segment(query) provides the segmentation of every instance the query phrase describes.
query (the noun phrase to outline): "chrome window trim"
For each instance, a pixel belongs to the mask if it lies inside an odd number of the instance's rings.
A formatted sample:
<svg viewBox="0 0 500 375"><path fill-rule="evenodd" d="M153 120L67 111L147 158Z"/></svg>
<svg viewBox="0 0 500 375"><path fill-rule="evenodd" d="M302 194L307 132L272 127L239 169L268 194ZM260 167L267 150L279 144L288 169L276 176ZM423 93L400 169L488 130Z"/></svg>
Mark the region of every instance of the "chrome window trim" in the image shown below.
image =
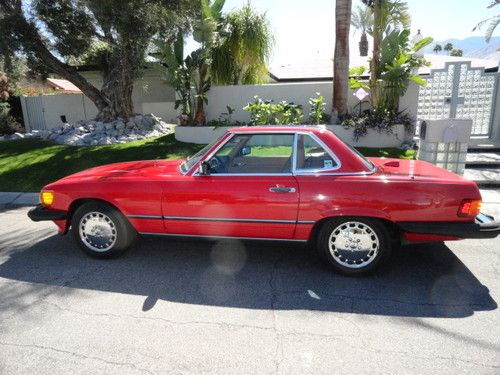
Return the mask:
<svg viewBox="0 0 500 375"><path fill-rule="evenodd" d="M227 132L232 135L223 142L212 152L207 156L201 160L196 166L198 166L203 161L210 159L213 155L236 135L243 135L266 134L271 134L278 133L281 135L285 134L296 135L296 132L282 130L284 131L272 132L265 131L247 132ZM291 173L228 173L210 174L211 177L216 176L293 176L293 168ZM197 168L196 167L191 176L200 176ZM293 143L292 146L292 164L294 159L294 154Z"/></svg>
<svg viewBox="0 0 500 375"><path fill-rule="evenodd" d="M323 176L360 176L365 175L367 176L376 173L376 168L373 168L373 169L369 171L351 172L333 172L329 173L313 172L303 172L295 174L295 176L316 176L314 177Z"/></svg>
<svg viewBox="0 0 500 375"><path fill-rule="evenodd" d="M194 175L199 175L198 170L200 163L210 158L221 148L233 137L235 133L230 132L226 132L226 133L221 139L220 143L216 146L214 150L203 156L191 169L191 170L187 171L185 175L196 176Z"/></svg>
<svg viewBox="0 0 500 375"><path fill-rule="evenodd" d="M284 129L273 128L272 132L267 131L243 132L228 132L229 136L222 140L222 142L211 152L192 168L192 171L188 171L186 175L190 174L192 176L200 176L198 172L198 167L201 162L210 158L231 139L236 135L271 134L293 134L294 136L292 155L292 173L234 173L212 174L211 177L219 176L224 177L230 176L241 177L256 177L260 176L264 177L283 176L299 176L303 175L310 176L351 176L370 175L376 173L377 169L375 165L370 171L348 172L333 172L341 168L342 164L340 160L332 150L320 139L313 133L306 131L292 131ZM306 135L311 137L326 150L331 157L336 161L337 165L335 168L327 169L316 169L312 170L296 168L298 135ZM360 158L356 153L356 157Z"/></svg>
<svg viewBox="0 0 500 375"><path fill-rule="evenodd" d="M307 240L291 239L274 238L256 237L248 237L226 236L219 236L201 235L179 234L166 233L144 232L139 232L140 235L150 235L155 236L174 237L201 238L210 239L223 239L246 240L251 240L274 241L298 242L307 242Z"/></svg>
<svg viewBox="0 0 500 375"><path fill-rule="evenodd" d="M335 162L336 166L332 168L323 168L309 169L295 168L293 171L295 175L304 174L304 173L308 174L312 174L320 172L331 172L337 170L341 168L342 164L340 160L336 155L323 141L318 138L315 134L307 132L297 132L297 134L309 136L321 146ZM297 159L297 149L295 149L295 159ZM295 145L297 148L297 143ZM296 161L295 164L296 167Z"/></svg>

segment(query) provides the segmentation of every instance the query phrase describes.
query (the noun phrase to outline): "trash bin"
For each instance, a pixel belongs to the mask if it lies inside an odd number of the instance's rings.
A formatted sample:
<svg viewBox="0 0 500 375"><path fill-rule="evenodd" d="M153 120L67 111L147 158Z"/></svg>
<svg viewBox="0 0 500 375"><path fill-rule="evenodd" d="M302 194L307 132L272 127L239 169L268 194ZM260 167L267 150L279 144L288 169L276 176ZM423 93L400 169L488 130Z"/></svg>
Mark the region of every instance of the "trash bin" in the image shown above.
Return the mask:
<svg viewBox="0 0 500 375"><path fill-rule="evenodd" d="M463 175L465 166L468 144L470 138L472 127L472 120L454 119L443 119L441 120L427 120L421 121L420 133L419 134L420 141L418 159L430 162L438 166L458 174Z"/></svg>

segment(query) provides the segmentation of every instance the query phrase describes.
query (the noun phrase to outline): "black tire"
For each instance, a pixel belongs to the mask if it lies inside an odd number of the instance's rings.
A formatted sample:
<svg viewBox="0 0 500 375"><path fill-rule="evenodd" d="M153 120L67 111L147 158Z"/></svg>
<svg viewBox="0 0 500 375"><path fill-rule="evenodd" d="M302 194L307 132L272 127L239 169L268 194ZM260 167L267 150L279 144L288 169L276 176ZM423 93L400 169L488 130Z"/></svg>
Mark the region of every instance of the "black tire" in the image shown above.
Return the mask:
<svg viewBox="0 0 500 375"><path fill-rule="evenodd" d="M371 274L390 256L391 250L391 242L388 229L380 220L370 218L358 217L342 217L329 220L320 228L317 239L317 251L323 260L338 273L348 276L358 276ZM333 241L330 248L330 242L331 238ZM336 248L335 244L341 245ZM353 250L351 246L355 247Z"/></svg>
<svg viewBox="0 0 500 375"><path fill-rule="evenodd" d="M138 235L135 230L121 212L109 204L94 201L86 203L81 206L74 212L71 222L71 226L74 237L81 249L87 254L93 257L100 258L113 258L121 255L129 249ZM89 235L96 232L95 236Z"/></svg>

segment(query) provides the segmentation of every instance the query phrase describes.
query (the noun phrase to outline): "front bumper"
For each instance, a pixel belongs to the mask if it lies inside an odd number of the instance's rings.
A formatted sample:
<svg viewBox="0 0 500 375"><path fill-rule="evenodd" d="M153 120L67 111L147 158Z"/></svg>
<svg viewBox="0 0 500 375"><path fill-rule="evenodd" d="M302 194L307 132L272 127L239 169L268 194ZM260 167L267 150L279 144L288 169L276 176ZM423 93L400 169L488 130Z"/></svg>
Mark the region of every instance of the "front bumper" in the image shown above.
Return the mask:
<svg viewBox="0 0 500 375"><path fill-rule="evenodd" d="M500 233L500 222L495 221L493 217L482 213L480 213L476 218L474 223L440 222L398 222L397 224L402 231L405 232L415 234L423 234L464 238L462 239L471 238L477 239L484 238L496 238Z"/></svg>
<svg viewBox="0 0 500 375"><path fill-rule="evenodd" d="M28 212L28 216L31 220L36 222L41 221L50 221L65 220L67 217L67 212L63 211L49 210L44 206L40 204L33 208Z"/></svg>

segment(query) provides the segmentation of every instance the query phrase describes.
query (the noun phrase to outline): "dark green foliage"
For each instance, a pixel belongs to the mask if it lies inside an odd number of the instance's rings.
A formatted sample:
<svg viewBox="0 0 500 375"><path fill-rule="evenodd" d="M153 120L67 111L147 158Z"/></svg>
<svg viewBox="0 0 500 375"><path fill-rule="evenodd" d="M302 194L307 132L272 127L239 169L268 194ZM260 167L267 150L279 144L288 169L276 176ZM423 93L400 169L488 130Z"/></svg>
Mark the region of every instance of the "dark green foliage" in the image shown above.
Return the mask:
<svg viewBox="0 0 500 375"><path fill-rule="evenodd" d="M82 90L94 103L99 110L98 118L108 120L118 116L126 118L134 113L131 98L134 80L141 76L146 54L153 36L161 34L167 37L180 28L188 29L196 5L194 0L53 0L36 0L23 2L19 0L0 0L0 45L7 45L10 52L21 52L27 57L29 65L45 75L50 72L69 80ZM83 63L97 63L103 74L103 82L102 89L97 88L76 71L66 64L70 62Z"/></svg>
<svg viewBox="0 0 500 375"><path fill-rule="evenodd" d="M39 20L43 22L50 33L52 41L52 45L61 56L77 56L85 52L96 35L95 27L90 14L86 9L83 1L61 0L35 0L31 5Z"/></svg>
<svg viewBox="0 0 500 375"><path fill-rule="evenodd" d="M423 86L425 82L416 72L419 67L430 65L424 58L416 57L417 52L432 42L432 38L425 38L414 44L410 42L410 29L398 30L396 29L388 31L381 44L381 49L380 62L377 68L377 75L380 79L378 97L379 97L378 106L394 111L398 111L399 98L404 95L411 81Z"/></svg>
<svg viewBox="0 0 500 375"><path fill-rule="evenodd" d="M393 134L393 125L404 125L407 132L413 132L414 121L412 117L406 113L383 108L378 108L373 110L367 111L360 115L349 114L342 122L341 125L346 128L353 128L353 136L355 141L358 141L362 137L366 135L369 129L377 130L380 133L384 132L388 134Z"/></svg>

